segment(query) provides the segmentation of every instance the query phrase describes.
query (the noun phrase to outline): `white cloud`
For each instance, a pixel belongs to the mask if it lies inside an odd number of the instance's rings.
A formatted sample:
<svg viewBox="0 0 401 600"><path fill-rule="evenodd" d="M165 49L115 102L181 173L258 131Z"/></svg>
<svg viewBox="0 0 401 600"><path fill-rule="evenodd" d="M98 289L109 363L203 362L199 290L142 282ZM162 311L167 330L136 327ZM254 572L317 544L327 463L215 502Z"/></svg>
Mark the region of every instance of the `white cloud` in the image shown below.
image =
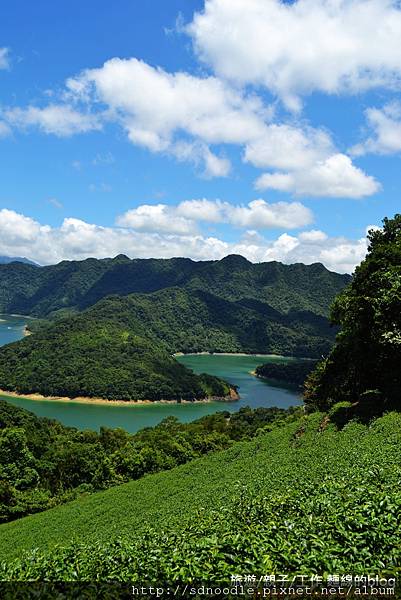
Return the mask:
<svg viewBox="0 0 401 600"><path fill-rule="evenodd" d="M132 58L126 60L115 58L106 62L101 68L87 70L77 79L68 81L67 86L75 92L77 80L79 84L80 95L89 93L92 88L97 94L99 99L119 115L132 138L153 150L163 150L171 144L174 133L178 130L183 130L209 143L221 142L238 143L253 133L257 136L260 126L259 113L266 117L268 113L258 99L253 97L247 98L238 91L233 90L215 77L200 78L181 72L171 74L159 68L155 68L142 61Z"/></svg>
<svg viewBox="0 0 401 600"><path fill-rule="evenodd" d="M256 179L255 186L257 190L273 189L298 195L357 198L371 195L378 191L380 187L374 178L366 174L352 163L350 157L337 151L331 138L326 131L308 126L297 126L286 124L273 124L264 126L261 136L245 146L244 161L250 163L259 168L284 169L289 170L284 172L278 171L263 174Z"/></svg>
<svg viewBox="0 0 401 600"><path fill-rule="evenodd" d="M169 206L164 204L150 205L142 205L125 213L117 218L117 225L139 230L156 232L160 231L181 235L197 232L197 222L220 223L228 224L241 228L265 229L272 228L282 228L295 229L303 227L313 222L313 215L312 211L299 202L285 203L287 202L268 203L262 199L255 200L245 205L235 205L217 200L213 201L204 199L196 200L184 201L176 206Z"/></svg>
<svg viewBox="0 0 401 600"><path fill-rule="evenodd" d="M4 48L0 48L0 69L4 69L5 70L9 68L10 66L9 54L9 50L10 49L2 47Z"/></svg>
<svg viewBox="0 0 401 600"><path fill-rule="evenodd" d="M188 219L196 221L204 221L212 223L217 223L223 221L224 203L220 201L211 201L207 199L195 199L193 200L187 200L180 203L177 207L176 213Z"/></svg>
<svg viewBox="0 0 401 600"><path fill-rule="evenodd" d="M401 103L397 102L393 102L385 105L382 109L374 108L370 108L365 111L366 118L369 126L373 131L373 136L352 148L351 153L356 156L362 155L367 153L388 154L401 153Z"/></svg>
<svg viewBox="0 0 401 600"><path fill-rule="evenodd" d="M318 91L330 94L355 93L379 87L399 89L401 81L401 12L398 0L299 0L290 3L279 0L206 0L204 11L196 14L191 24L185 30L192 36L195 48L200 58L214 69L217 75L242 85L251 83L264 86L280 97L292 109L300 109L300 96Z"/></svg>
<svg viewBox="0 0 401 600"><path fill-rule="evenodd" d="M169 154L178 160L193 163L202 177L227 177L232 172L232 164L218 145L235 145L243 148L243 161L261 169L273 169L272 173L263 174L256 182L256 189L275 189L300 195L359 197L375 193L379 187L376 181L354 166L348 156L339 153L328 131L302 123L272 123L274 112L271 107L266 107L258 97L232 87L216 77L196 77L183 72L169 73L134 58L126 59L113 58L99 68L83 71L77 78L67 80L64 104L51 104L44 108L30 107L3 111L3 117L11 125L23 128L37 126L47 133L64 136L100 129L105 122L115 122L124 129L130 141L153 152ZM94 164L108 164L114 158L110 154L94 158Z"/></svg>
<svg viewBox="0 0 401 600"><path fill-rule="evenodd" d="M296 170L286 173L267 173L260 176L255 183L255 189L260 190L273 189L303 195L326 197L360 198L374 194L380 189L380 184L372 177L367 175L353 164L350 158L346 155L338 153L331 156L325 160L318 162L306 170Z"/></svg>
<svg viewBox="0 0 401 600"><path fill-rule="evenodd" d="M207 176L227 176L231 167L227 159L218 156L208 148L212 144L239 144L258 135L265 119L272 116L271 109L264 107L259 99L253 96L246 96L239 91L231 88L215 77L198 78L183 72L169 73L160 68L155 68L135 58L125 59L113 58L97 69L88 69L78 77L67 81L67 100L99 101L107 106L108 118L118 121L124 128L131 142L144 147L153 152L168 152L180 159L203 164Z"/></svg>
<svg viewBox="0 0 401 600"><path fill-rule="evenodd" d="M273 203L269 204L262 199L258 199L249 203L247 207L241 206L231 206L227 210L227 219L232 224L241 227L248 227L257 229L277 227L278 228L299 228L310 224L313 220L313 213L306 207L298 202L289 203L283 202Z"/></svg>
<svg viewBox="0 0 401 600"><path fill-rule="evenodd" d="M319 230L309 230L311 231L306 231L301 233L298 237L303 242L309 243L322 242L326 241L328 238L327 234Z"/></svg>
<svg viewBox="0 0 401 600"><path fill-rule="evenodd" d="M13 126L23 129L31 127L37 127L47 134L53 134L62 137L67 137L72 135L101 129L102 125L98 117L92 114L80 112L68 105L61 105L51 104L44 108L40 108L32 106L24 109L20 108L14 108L3 111L3 117Z"/></svg>
<svg viewBox="0 0 401 600"><path fill-rule="evenodd" d="M41 227L37 222L30 218L8 209L0 209L0 218L1 244L5 245L24 244L28 244L32 242L42 233L48 230L47 228L43 229Z"/></svg>
<svg viewBox="0 0 401 600"><path fill-rule="evenodd" d="M129 210L125 214L118 217L116 222L119 226L132 228L139 231L164 232L181 235L190 234L196 232L195 222L182 216L177 215L175 209L171 208L164 204L158 204L156 205L142 205L137 208Z"/></svg>
<svg viewBox="0 0 401 600"><path fill-rule="evenodd" d="M216 237L206 237L199 234L173 234L161 231L158 233L136 230L126 227L103 227L73 218L64 219L60 227L50 227L11 210L3 209L0 213L0 254L14 256L26 256L43 264L50 264L65 260L80 260L91 256L99 258L114 256L120 253L139 258L185 256L197 260L220 259L231 253L240 253L253 262L277 260L287 263L302 262L309 264L316 262L322 262L330 269L341 272L351 272L364 256L367 248L366 237L354 241L343 238L330 238L322 232L304 232L297 236L284 233L274 240L268 240L253 230L248 231L238 242L228 242Z"/></svg>
<svg viewBox="0 0 401 600"><path fill-rule="evenodd" d="M367 243L366 238L362 238L354 242L340 240L331 247L325 248L322 249L320 255L321 261L330 268L339 272L345 272L352 273L355 267L362 261L366 254L367 250Z"/></svg>
<svg viewBox="0 0 401 600"><path fill-rule="evenodd" d="M285 124L272 124L263 128L259 136L246 145L244 156L244 160L260 168L297 169L308 168L318 161L328 157L335 152L335 147L328 133L322 130L313 128L308 126L304 127Z"/></svg>
<svg viewBox="0 0 401 600"><path fill-rule="evenodd" d="M231 163L227 158L220 157L213 153L207 145L201 142L194 142L178 141L173 145L171 146L170 151L179 161L186 162L191 162L196 166L201 168L201 173L205 178L222 177L228 176L231 170Z"/></svg>
<svg viewBox="0 0 401 600"><path fill-rule="evenodd" d="M125 59L113 58L99 68L83 71L78 77L67 80L63 104L51 104L45 107L16 108L3 111L3 118L11 125L22 128L37 126L47 133L64 136L100 129L105 122L115 122L124 129L130 141L153 152L169 154L179 161L192 163L203 178L226 177L232 172L232 163L216 145L235 145L243 148L243 161L256 167L275 171L261 176L257 181L257 189L271 188L297 194L358 197L374 193L378 188L377 183L353 165L347 156L339 154L328 132L304 123L271 123L275 112L256 96L232 87L216 77L197 77L183 72L169 73L160 68L155 68L135 58ZM94 158L93 164L110 164L113 160L112 154L100 155Z"/></svg>

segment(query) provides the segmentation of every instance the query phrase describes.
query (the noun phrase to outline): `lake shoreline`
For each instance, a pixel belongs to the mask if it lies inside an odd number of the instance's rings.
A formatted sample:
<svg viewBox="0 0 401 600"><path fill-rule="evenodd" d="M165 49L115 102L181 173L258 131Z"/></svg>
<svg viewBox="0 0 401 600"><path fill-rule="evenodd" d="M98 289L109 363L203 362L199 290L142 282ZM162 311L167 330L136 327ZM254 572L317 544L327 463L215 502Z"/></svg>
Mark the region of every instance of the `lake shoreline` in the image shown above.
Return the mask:
<svg viewBox="0 0 401 600"><path fill-rule="evenodd" d="M57 396L45 396L37 393L29 394L18 394L18 393L0 389L0 398L7 397L30 400L42 402L72 403L77 404L113 406L172 405L184 405L207 404L215 402L226 403L237 402L240 398L238 393L234 388L230 388L230 394L224 397L218 397L214 396L199 400L158 400L154 401L150 400L109 400L102 398L80 397L73 398Z"/></svg>

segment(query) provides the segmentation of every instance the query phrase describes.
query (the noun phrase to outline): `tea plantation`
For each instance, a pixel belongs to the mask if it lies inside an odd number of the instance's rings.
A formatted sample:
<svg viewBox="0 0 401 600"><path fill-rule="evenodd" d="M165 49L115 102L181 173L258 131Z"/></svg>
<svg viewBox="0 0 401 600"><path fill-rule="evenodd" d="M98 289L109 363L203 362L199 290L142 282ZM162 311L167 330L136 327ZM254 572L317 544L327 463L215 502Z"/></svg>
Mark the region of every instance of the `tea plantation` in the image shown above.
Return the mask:
<svg viewBox="0 0 401 600"><path fill-rule="evenodd" d="M235 443L232 447L165 472L149 476L1 526L0 580L68 580L188 582L195 580L226 581L235 573L358 573L401 573L401 414L389 413L367 425L351 421L340 431L319 412L290 423L265 428L253 441Z"/></svg>

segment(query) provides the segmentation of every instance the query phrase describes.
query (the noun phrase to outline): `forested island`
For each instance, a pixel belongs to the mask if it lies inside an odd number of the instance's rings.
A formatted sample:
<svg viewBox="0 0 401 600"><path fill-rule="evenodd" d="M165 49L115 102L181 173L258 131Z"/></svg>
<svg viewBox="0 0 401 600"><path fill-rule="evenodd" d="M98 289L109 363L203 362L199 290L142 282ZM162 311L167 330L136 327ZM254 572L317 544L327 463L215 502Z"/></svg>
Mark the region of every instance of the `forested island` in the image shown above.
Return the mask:
<svg viewBox="0 0 401 600"><path fill-rule="evenodd" d="M313 371L317 364L317 360L295 360L290 362L271 362L258 366L255 370L255 375L262 378L271 379L298 387L302 387L308 375Z"/></svg>

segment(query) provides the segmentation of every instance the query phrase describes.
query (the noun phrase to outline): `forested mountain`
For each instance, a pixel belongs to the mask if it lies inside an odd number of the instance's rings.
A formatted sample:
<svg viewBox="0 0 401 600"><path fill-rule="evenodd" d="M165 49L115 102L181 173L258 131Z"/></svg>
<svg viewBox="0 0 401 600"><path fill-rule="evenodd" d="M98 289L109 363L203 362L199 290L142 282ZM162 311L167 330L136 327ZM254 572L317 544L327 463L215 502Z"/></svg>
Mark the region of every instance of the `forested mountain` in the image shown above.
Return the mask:
<svg viewBox="0 0 401 600"><path fill-rule="evenodd" d="M43 317L60 310L83 310L110 294L125 295L132 293L148 293L174 286L188 289L205 291L226 300L256 299L283 313L293 310L304 310L326 316L331 302L335 296L350 280L350 276L331 272L319 263L308 266L302 264L286 265L276 262L253 264L241 256L231 255L219 261L196 262L185 258L161 259L129 259L122 254L113 259L74 261L64 261L59 264L40 268L21 264L0 265L0 312L25 314L39 317Z"/></svg>

